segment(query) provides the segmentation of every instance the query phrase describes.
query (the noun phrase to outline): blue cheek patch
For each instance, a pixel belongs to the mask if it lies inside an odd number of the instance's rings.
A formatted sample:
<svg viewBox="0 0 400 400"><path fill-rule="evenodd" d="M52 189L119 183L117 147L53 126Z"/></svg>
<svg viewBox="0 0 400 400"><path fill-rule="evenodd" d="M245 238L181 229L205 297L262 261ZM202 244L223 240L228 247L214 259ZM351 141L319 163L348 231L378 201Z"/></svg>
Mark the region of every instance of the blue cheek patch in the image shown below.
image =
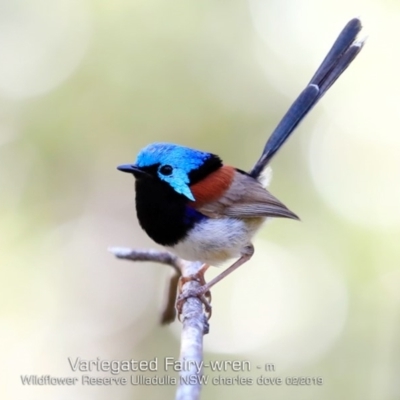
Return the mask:
<svg viewBox="0 0 400 400"><path fill-rule="evenodd" d="M163 175L159 173L158 175L160 179L166 182L178 193L183 195L192 201L196 201L188 185L189 183L189 179L187 173L178 168L175 168L172 174L168 176Z"/></svg>

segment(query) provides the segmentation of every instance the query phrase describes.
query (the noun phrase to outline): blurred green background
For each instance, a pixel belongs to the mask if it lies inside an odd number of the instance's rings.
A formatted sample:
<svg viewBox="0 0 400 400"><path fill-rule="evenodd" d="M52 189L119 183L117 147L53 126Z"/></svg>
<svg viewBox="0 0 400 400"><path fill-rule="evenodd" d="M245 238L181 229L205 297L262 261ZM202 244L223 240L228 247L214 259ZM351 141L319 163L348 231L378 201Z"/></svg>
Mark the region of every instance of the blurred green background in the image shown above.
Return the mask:
<svg viewBox="0 0 400 400"><path fill-rule="evenodd" d="M161 328L158 322L169 274L168 266L118 261L106 250L109 246L156 247L139 228L135 215L133 178L116 171L116 165L132 161L143 146L154 141L174 142L219 154L227 164L250 170L271 131L312 75L340 30L351 17L360 15L369 36L365 49L293 136L273 162L272 192L303 219L301 223L276 219L263 228L255 241L256 253L253 260L213 289L213 315L210 334L205 337L205 360L250 360L254 368L239 375L255 379L262 374L254 365L273 362L276 371L267 376L323 376L323 386L205 386L202 398L259 399L319 399L399 400L400 344L400 133L400 56L398 40L400 33L400 4L389 0L301 0L163 1L159 0L1 0L0 5L0 202L1 286L0 395L2 399L171 399L175 392L174 386L22 386L19 375L81 376L70 369L67 358L122 360L179 357L180 323ZM210 376L235 376L239 373L204 371ZM216 268L207 273L208 280L219 272ZM91 376L112 376L94 371Z"/></svg>

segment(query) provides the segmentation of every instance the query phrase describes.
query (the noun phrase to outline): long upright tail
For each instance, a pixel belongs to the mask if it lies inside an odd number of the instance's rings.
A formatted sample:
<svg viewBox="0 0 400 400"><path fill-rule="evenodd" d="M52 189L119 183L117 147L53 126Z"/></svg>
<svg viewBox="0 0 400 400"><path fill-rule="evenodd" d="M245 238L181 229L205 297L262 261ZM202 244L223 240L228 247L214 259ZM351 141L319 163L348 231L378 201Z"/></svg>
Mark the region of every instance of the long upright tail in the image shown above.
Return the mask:
<svg viewBox="0 0 400 400"><path fill-rule="evenodd" d="M301 93L289 109L273 132L265 145L262 155L253 168L250 173L251 177L258 178L261 173L275 154L307 114L351 63L361 50L364 44L363 40L357 41L356 38L362 27L360 19L354 18L348 22L341 32L324 60L307 86Z"/></svg>

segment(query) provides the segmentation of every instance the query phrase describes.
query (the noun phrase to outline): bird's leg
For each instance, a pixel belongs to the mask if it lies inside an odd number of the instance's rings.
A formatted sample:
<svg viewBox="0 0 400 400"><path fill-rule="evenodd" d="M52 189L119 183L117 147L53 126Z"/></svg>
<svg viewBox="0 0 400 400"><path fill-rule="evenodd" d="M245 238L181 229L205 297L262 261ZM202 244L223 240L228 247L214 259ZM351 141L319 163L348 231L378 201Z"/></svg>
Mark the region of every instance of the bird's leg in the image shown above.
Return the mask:
<svg viewBox="0 0 400 400"><path fill-rule="evenodd" d="M203 290L210 290L212 286L213 286L223 279L249 260L253 256L254 252L254 248L252 244L251 244L243 248L241 257L234 263L229 267L199 289L204 288Z"/></svg>
<svg viewBox="0 0 400 400"><path fill-rule="evenodd" d="M182 307L187 298L192 297L197 297L201 300L204 305L209 319L211 316L211 306L209 302L205 303L205 295L209 292L212 287L234 271L239 267L245 263L251 258L254 253L254 248L251 243L242 250L241 257L236 261L229 267L214 278L209 282L205 284L204 275L203 273L203 278L204 284L196 289L189 290L184 293L181 293L178 297L176 305L178 313L178 317L182 311Z"/></svg>

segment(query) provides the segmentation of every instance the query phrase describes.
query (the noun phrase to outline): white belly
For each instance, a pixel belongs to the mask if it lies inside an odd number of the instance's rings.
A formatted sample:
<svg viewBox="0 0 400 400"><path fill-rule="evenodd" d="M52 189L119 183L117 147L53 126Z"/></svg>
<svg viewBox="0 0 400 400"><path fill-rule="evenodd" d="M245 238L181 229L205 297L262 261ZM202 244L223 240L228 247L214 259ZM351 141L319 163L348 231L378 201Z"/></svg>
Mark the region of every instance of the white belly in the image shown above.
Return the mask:
<svg viewBox="0 0 400 400"><path fill-rule="evenodd" d="M222 219L206 219L200 222L190 231L185 239L174 246L169 248L182 259L193 261L200 261L215 266L231 258L239 258L244 247L250 244L253 236L265 220L265 218L256 218L243 220L230 218Z"/></svg>

